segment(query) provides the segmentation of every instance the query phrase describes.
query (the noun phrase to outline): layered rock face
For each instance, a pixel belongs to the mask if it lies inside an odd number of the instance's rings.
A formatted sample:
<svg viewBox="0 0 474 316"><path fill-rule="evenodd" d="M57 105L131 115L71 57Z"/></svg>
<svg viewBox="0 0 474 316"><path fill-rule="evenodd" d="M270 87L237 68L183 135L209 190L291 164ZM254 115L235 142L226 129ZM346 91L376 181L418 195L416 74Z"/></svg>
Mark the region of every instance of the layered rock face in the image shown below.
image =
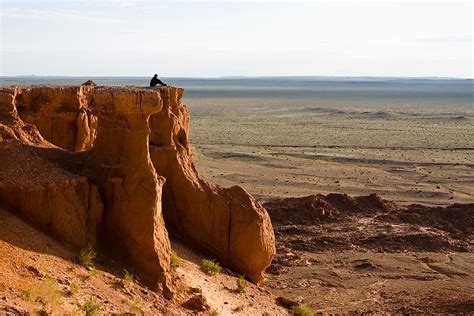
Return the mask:
<svg viewBox="0 0 474 316"><path fill-rule="evenodd" d="M17 110L17 101L22 92L20 88L4 89L0 90L0 200L18 210L21 214L39 227L50 232L55 236L77 246L81 246L89 242L95 245L98 226L101 224L103 205L97 186L92 183L82 174L73 170L78 168L78 156L58 149L43 138L35 126L24 123L19 117Z"/></svg>
<svg viewBox="0 0 474 316"><path fill-rule="evenodd" d="M16 106L21 119L26 123L36 126L44 138L61 148L71 151L84 151L92 148L96 136L97 126L97 118L91 114L91 110L89 104L91 97L92 87L88 86L82 86L78 87L48 87L20 89L16 99Z"/></svg>
<svg viewBox="0 0 474 316"><path fill-rule="evenodd" d="M189 115L181 100L184 90L172 87L148 89L82 86L78 87L20 87L0 88L0 200L42 229L76 246L83 246L91 242L126 259L151 286L161 284L166 295L171 296L169 230L190 245L201 249L231 268L246 275L257 284L263 280L263 273L275 254L273 230L267 212L241 187L224 189L201 180L194 167L188 141Z"/></svg>
<svg viewBox="0 0 474 316"><path fill-rule="evenodd" d="M167 277L170 268L169 261L171 249L161 210L161 193L165 179L157 175L151 161L148 148L149 138L148 120L151 115L162 110L163 105L159 92L151 90L141 90L96 88L91 95L90 108L98 117L97 140L90 153L90 160L86 163L92 171L93 177L98 183L102 190L105 203L104 213L103 238L115 253L122 254L125 247L125 254L132 264L149 277L160 280L166 294L170 292L170 281Z"/></svg>
<svg viewBox="0 0 474 316"><path fill-rule="evenodd" d="M198 245L201 249L217 258L220 262L243 273L256 283L260 283L263 279L263 272L270 263L275 251L273 229L268 215L265 209L257 203L253 197L240 187L236 186L226 189L208 183L200 179L192 161L191 151L188 140L189 130L189 115L187 109L181 105L183 90L166 90L162 95L165 101L163 110L156 114L151 116L150 152L152 160L158 173L166 178L163 199L163 208L165 219L171 231L192 245Z"/></svg>

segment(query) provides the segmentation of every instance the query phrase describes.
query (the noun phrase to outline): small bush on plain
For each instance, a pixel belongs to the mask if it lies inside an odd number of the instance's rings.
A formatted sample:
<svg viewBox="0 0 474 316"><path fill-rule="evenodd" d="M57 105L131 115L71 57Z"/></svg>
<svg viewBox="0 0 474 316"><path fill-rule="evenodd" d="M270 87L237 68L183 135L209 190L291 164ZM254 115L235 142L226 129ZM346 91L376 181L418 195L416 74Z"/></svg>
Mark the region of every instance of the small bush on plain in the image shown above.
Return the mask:
<svg viewBox="0 0 474 316"><path fill-rule="evenodd" d="M171 266L173 267L177 267L181 265L182 261L182 259L177 255L175 251L174 250L171 254L170 261Z"/></svg>
<svg viewBox="0 0 474 316"><path fill-rule="evenodd" d="M297 305L299 306L294 306L292 307L292 311L295 316L314 316L315 314L315 310L310 307L303 305Z"/></svg>
<svg viewBox="0 0 474 316"><path fill-rule="evenodd" d="M79 291L79 286L75 283L71 283L69 286L69 287L68 291L71 296L75 294Z"/></svg>
<svg viewBox="0 0 474 316"><path fill-rule="evenodd" d="M86 267L90 268L94 266L94 262L93 262L96 257L97 254L92 246L90 244L85 247L81 249L78 255L78 260L80 264Z"/></svg>
<svg viewBox="0 0 474 316"><path fill-rule="evenodd" d="M142 308L143 308L143 303L140 297L135 297L134 301L131 304L129 308L129 313L131 313L133 315L145 315Z"/></svg>
<svg viewBox="0 0 474 316"><path fill-rule="evenodd" d="M95 316L99 314L100 306L100 304L95 303L91 301L87 301L82 305L82 309L85 313L86 316Z"/></svg>
<svg viewBox="0 0 474 316"><path fill-rule="evenodd" d="M248 283L244 276L242 275L237 278L236 280L237 292L241 293L245 292L246 286L247 288Z"/></svg>
<svg viewBox="0 0 474 316"><path fill-rule="evenodd" d="M89 268L90 270L90 277L95 277L97 274L97 269L95 267L91 267Z"/></svg>
<svg viewBox="0 0 474 316"><path fill-rule="evenodd" d="M205 259L203 259L202 262L202 267L205 272L211 275L215 274L220 272L222 268L220 266L218 263L211 260Z"/></svg>
<svg viewBox="0 0 474 316"><path fill-rule="evenodd" d="M63 295L57 284L56 280L52 278L47 278L38 284L34 286L30 289L26 291L23 291L23 298L26 300L41 304L48 308L49 312L51 312L61 305L62 301Z"/></svg>
<svg viewBox="0 0 474 316"><path fill-rule="evenodd" d="M124 279L126 284L129 285L133 283L134 281L134 276L126 270L124 270Z"/></svg>

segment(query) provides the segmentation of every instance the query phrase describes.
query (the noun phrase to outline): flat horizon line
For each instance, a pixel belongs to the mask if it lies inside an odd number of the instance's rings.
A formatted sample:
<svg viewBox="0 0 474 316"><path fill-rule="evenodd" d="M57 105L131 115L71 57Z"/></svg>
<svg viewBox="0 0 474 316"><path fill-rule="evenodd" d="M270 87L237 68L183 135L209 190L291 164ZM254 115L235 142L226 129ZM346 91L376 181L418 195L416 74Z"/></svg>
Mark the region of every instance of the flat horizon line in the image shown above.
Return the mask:
<svg viewBox="0 0 474 316"><path fill-rule="evenodd" d="M322 76L316 75L312 76L302 75L282 75L268 76L264 75L254 76L248 76L236 75L234 76L205 76L201 77L195 76L159 76L163 78L174 79L189 79L212 80L220 79L221 80L256 79L298 79L302 80L309 79L355 80L401 80L433 80L431 81L443 80L474 81L474 78L458 77L425 76ZM84 75L36 75L33 74L29 75L16 75L0 76L0 78L90 78L149 78L153 75L138 75L128 76L122 75L118 76L108 75L94 75L90 76Z"/></svg>

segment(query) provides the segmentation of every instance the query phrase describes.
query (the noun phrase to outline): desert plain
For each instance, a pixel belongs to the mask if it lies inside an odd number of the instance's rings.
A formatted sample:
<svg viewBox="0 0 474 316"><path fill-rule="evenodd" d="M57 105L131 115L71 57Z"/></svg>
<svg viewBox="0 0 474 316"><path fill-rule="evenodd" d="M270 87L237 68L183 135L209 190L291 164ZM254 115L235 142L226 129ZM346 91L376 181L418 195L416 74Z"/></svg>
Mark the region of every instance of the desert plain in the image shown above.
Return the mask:
<svg viewBox="0 0 474 316"><path fill-rule="evenodd" d="M189 107L192 117L190 135L199 172L208 179L223 185L239 184L263 201L279 197L293 197L319 193L341 192L352 195L376 193L387 199L403 203L421 203L433 205L446 205L454 203L474 202L474 134L473 117L420 117L403 114L378 111L366 112L352 112L319 107L249 106L236 108L228 105L216 106L199 105L199 100L193 100Z"/></svg>
<svg viewBox="0 0 474 316"><path fill-rule="evenodd" d="M401 101L390 109L379 105L380 100L336 100L319 99L312 103L301 99L284 100L278 99L243 98L239 95L234 98L189 98L188 104L192 117L190 135L198 171L203 178L225 186L241 185L262 203L277 201L267 205L276 232L277 256L269 270L267 285L273 292L326 313L454 313L474 311L474 264L472 232L474 211L474 128L471 103L462 114L445 111L430 114L430 105L420 106ZM312 221L292 221L308 205L288 207L285 220L275 219L272 207L288 203L282 198L299 197L331 193L364 196L375 193L382 199L395 202L402 213L411 204L422 204L420 212L432 220L423 219L391 221L383 216L395 211L386 209L367 214L359 214L346 218L343 211L332 216L332 221L318 220L315 214ZM442 207L456 203L471 203L461 211L465 218L446 211L447 220L439 218L439 214L423 206ZM467 224L456 234L444 228L460 222ZM464 247L456 248L455 242L462 242ZM346 205L345 211L351 213L351 205Z"/></svg>

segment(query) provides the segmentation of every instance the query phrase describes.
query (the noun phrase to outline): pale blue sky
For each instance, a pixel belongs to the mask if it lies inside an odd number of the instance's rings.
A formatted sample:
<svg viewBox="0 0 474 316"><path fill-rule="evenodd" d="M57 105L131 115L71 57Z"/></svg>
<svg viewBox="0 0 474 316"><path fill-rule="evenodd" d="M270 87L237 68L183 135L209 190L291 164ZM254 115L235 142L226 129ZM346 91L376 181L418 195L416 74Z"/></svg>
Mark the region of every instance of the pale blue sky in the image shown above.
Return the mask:
<svg viewBox="0 0 474 316"><path fill-rule="evenodd" d="M439 1L365 1L308 1L304 2L288 1L149 1L145 0L71 1L43 1L1 0L1 54L0 75L31 75L139 76L157 73L164 77L177 76L192 76L197 77L245 75L250 76L294 75L340 76L412 76L473 77L473 2Z"/></svg>

